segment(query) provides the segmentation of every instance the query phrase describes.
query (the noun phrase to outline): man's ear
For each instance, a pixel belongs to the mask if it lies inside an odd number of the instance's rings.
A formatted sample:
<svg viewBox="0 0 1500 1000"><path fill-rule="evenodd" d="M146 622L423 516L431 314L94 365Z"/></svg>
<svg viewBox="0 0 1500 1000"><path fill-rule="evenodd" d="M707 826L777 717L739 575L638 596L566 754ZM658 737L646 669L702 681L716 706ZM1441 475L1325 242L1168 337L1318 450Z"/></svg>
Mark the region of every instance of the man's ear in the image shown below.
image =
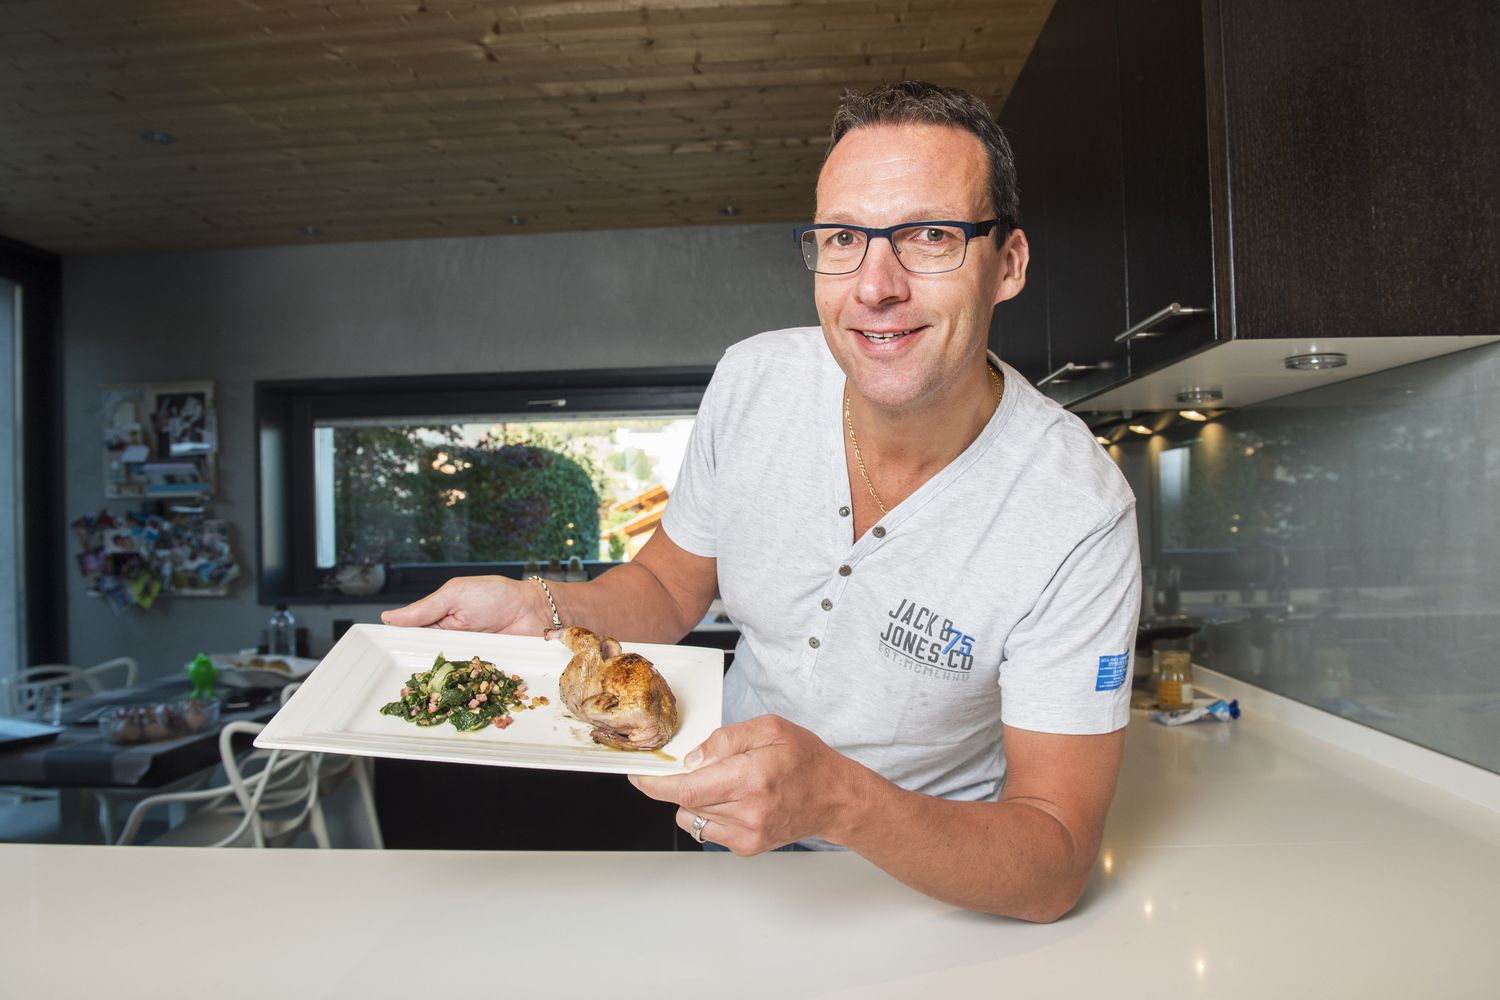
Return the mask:
<svg viewBox="0 0 1500 1000"><path fill-rule="evenodd" d="M1002 263L993 301L996 304L1014 297L1024 288L1029 259L1029 245L1023 231L1019 227L1010 233L1000 248Z"/></svg>

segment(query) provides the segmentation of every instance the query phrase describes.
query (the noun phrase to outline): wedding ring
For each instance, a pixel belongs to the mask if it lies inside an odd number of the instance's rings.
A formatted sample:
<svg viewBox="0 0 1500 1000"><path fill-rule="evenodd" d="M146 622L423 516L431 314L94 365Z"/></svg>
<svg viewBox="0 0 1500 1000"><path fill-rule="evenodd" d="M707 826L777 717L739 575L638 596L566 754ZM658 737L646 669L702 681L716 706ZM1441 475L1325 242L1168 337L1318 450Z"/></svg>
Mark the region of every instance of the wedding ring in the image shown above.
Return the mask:
<svg viewBox="0 0 1500 1000"><path fill-rule="evenodd" d="M691 826L690 833L693 839L700 845L704 843L703 833L705 828L709 821L706 817L700 816L696 816Z"/></svg>

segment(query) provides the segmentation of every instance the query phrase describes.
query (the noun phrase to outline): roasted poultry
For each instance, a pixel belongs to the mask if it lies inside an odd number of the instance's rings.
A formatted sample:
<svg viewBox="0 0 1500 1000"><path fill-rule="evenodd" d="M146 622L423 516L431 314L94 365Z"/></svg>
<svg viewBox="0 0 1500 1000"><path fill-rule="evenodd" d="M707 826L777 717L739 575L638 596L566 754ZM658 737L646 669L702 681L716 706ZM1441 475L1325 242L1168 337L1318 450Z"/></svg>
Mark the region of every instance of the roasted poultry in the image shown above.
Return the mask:
<svg viewBox="0 0 1500 1000"><path fill-rule="evenodd" d="M622 749L647 750L661 748L675 733L679 723L675 698L667 683L646 658L634 653L623 653L619 643L610 637L601 638L587 629L574 626L562 631L561 640L574 654L560 678L560 694L568 709L578 718L594 727L591 734L596 742Z"/></svg>

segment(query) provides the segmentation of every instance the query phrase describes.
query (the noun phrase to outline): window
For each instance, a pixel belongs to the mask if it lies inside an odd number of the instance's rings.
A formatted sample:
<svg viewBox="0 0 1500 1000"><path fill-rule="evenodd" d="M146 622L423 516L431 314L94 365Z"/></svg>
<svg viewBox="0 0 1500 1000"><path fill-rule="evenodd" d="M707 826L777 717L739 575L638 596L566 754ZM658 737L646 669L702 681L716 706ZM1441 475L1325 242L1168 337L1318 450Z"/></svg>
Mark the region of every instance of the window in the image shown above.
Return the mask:
<svg viewBox="0 0 1500 1000"><path fill-rule="evenodd" d="M333 567L353 563L386 563L388 597L424 594L451 576L481 573L523 574L531 564L576 557L592 572L634 555L656 527L675 481L710 369L659 369L634 371L259 383L256 388L260 481L260 597L263 602L326 595L324 583Z"/></svg>

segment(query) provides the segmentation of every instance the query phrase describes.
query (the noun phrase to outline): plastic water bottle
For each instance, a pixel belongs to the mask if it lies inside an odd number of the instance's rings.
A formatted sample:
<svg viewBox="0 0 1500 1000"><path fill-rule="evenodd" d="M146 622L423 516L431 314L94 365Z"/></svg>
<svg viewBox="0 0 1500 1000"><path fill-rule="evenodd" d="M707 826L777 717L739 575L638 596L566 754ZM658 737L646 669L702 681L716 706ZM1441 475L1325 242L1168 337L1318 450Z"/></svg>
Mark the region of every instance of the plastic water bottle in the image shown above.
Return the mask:
<svg viewBox="0 0 1500 1000"><path fill-rule="evenodd" d="M277 604L269 621L267 637L267 651L268 655L293 656L295 647L295 621L286 604Z"/></svg>

